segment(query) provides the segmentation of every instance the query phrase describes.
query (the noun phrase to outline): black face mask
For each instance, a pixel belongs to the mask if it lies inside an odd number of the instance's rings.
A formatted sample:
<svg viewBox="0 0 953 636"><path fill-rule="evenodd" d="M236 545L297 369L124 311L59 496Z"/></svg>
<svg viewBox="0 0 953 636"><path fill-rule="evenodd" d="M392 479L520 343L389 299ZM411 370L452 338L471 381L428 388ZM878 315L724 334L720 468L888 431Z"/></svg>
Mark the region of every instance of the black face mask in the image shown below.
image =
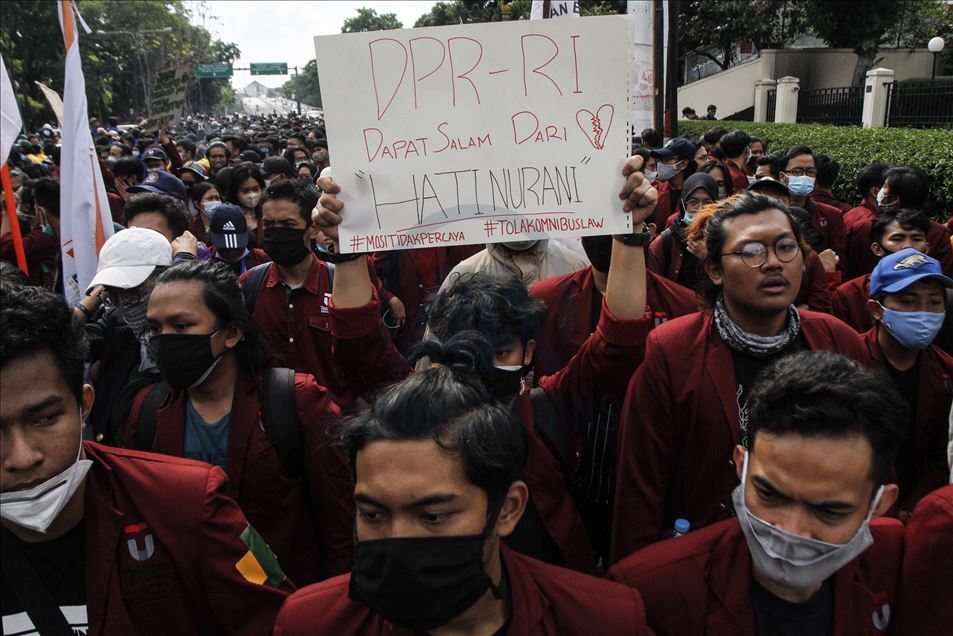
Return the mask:
<svg viewBox="0 0 953 636"><path fill-rule="evenodd" d="M354 563L349 586L349 598L366 606L382 618L396 625L417 631L431 630L447 623L471 607L491 588L499 599L500 593L493 585L485 570L484 545L499 513L500 506L494 506L495 514L491 515L483 532L479 535L394 538L364 541L356 541Z"/></svg>
<svg viewBox="0 0 953 636"><path fill-rule="evenodd" d="M583 248L594 269L603 273L607 273L610 267L612 248L612 236L586 236L581 239Z"/></svg>
<svg viewBox="0 0 953 636"><path fill-rule="evenodd" d="M150 338L150 347L153 358L165 382L175 389L187 389L203 381L211 372L222 357L216 358L212 355L211 340L219 331L207 335L181 334L171 334L155 335Z"/></svg>
<svg viewBox="0 0 953 636"><path fill-rule="evenodd" d="M491 394L497 401L504 402L509 401L520 392L522 385L523 379L527 372L527 368L521 365L519 369L505 369L494 366L492 373L492 381Z"/></svg>
<svg viewBox="0 0 953 636"><path fill-rule="evenodd" d="M280 266L290 267L298 264L308 256L310 252L304 242L304 237L306 230L295 228L280 228L268 228L263 231L264 248L269 257Z"/></svg>

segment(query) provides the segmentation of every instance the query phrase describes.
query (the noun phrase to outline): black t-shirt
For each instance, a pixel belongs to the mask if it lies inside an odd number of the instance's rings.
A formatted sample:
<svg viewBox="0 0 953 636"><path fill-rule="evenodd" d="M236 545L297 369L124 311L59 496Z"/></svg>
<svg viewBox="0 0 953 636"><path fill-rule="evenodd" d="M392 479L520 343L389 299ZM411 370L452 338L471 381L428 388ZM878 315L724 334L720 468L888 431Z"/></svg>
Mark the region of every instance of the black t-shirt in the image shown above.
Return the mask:
<svg viewBox="0 0 953 636"><path fill-rule="evenodd" d="M84 521L63 535L50 541L35 543L27 543L14 538L21 553L33 569L76 633L85 634L88 627L84 575ZM3 568L2 597L3 634L32 634L36 633L18 595L22 590L13 582L8 580L7 565Z"/></svg>
<svg viewBox="0 0 953 636"><path fill-rule="evenodd" d="M915 364L908 370L902 371L895 368L885 359L885 366L888 373L907 402L910 408L909 416L906 425L906 432L898 449L895 465L901 496L905 496L916 486L917 478L915 438L915 423L919 389L920 355Z"/></svg>
<svg viewBox="0 0 953 636"><path fill-rule="evenodd" d="M594 286L593 289L590 328L590 334L595 332L601 317L601 313L604 295Z"/></svg>
<svg viewBox="0 0 953 636"><path fill-rule="evenodd" d="M833 629L833 587L830 580L825 581L817 594L805 603L801 604L794 603L781 599L762 587L753 577L751 581L752 603L755 622L755 633L759 636L829 636Z"/></svg>
<svg viewBox="0 0 953 636"><path fill-rule="evenodd" d="M745 354L731 349L736 383L736 397L738 410L740 431L739 438L743 446L748 447L747 433L748 429L748 400L752 388L761 372L775 361L783 357L803 350L807 348L802 335L800 334L783 349L774 355L758 357Z"/></svg>

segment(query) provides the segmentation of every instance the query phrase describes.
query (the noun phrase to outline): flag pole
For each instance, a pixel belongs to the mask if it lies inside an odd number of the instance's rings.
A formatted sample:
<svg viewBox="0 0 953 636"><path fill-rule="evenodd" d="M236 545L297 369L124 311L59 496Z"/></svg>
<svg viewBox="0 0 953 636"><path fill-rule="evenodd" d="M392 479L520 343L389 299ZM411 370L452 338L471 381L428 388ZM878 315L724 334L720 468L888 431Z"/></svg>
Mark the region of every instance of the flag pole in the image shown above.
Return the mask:
<svg viewBox="0 0 953 636"><path fill-rule="evenodd" d="M22 234L21 235L19 220L16 213L16 206L12 186L10 171L8 163L4 161L0 175L4 193L5 205L11 224L11 231L16 258L18 267L23 271L25 275L29 274Z"/></svg>

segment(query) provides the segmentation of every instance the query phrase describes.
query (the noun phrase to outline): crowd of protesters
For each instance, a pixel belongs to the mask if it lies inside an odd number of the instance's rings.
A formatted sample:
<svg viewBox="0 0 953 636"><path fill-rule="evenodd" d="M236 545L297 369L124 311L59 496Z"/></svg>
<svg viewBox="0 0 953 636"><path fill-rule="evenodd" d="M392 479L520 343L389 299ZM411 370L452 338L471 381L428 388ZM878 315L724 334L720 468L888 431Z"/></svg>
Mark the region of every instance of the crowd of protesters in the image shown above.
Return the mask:
<svg viewBox="0 0 953 636"><path fill-rule="evenodd" d="M831 191L841 166L807 146L776 148L742 131L714 126L697 140L643 130L623 171L619 205L632 218L632 234L353 254L337 252L337 227L346 216L321 123L294 116L194 116L169 128L90 122L116 231L101 249L96 276L72 307L62 297L58 131L49 125L17 142L8 160L29 275L17 270L9 214L0 230L0 423L2 434L3 633L192 634L933 634L953 625L953 418L953 249L947 215L931 197L931 177L916 166L870 164L856 173L854 198L839 202Z"/></svg>

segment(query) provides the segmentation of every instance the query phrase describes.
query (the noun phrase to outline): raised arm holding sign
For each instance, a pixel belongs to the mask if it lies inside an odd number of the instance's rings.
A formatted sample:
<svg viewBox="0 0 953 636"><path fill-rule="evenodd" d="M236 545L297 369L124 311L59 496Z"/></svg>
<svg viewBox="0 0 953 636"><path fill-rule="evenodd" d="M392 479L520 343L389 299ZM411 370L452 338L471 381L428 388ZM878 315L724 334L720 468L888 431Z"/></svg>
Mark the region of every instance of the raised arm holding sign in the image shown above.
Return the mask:
<svg viewBox="0 0 953 636"><path fill-rule="evenodd" d="M624 15L573 20L482 24L316 37L315 44L322 85L326 89L325 111L331 152L335 157L335 180L342 188L342 200L351 211L340 228L342 253L629 232L632 225L611 195L622 187L621 169L628 155L628 78L630 29Z"/></svg>

